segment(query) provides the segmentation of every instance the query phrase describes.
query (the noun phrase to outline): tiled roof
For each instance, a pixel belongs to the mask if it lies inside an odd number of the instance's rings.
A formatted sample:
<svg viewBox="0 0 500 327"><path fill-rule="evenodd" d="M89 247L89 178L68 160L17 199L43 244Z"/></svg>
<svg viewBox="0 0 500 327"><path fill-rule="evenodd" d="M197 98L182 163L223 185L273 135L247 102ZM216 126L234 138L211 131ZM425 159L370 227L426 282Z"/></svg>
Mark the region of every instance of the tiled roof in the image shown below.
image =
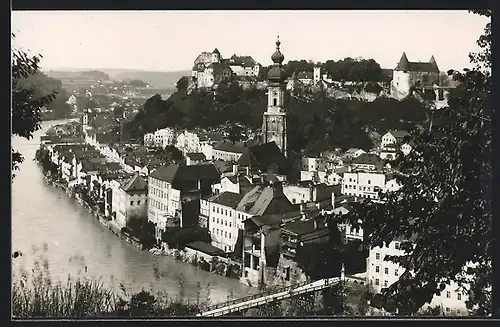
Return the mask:
<svg viewBox="0 0 500 327"><path fill-rule="evenodd" d="M439 73L439 69L435 61L433 56L432 56L430 61L428 62L410 62L407 57L405 53L404 52L396 68L394 69L397 71L401 71L420 72Z"/></svg>
<svg viewBox="0 0 500 327"><path fill-rule="evenodd" d="M239 194L230 192L225 192L218 194L211 198L211 202L229 207L234 208L236 208L240 201L242 200L243 196Z"/></svg>
<svg viewBox="0 0 500 327"><path fill-rule="evenodd" d="M371 154L365 153L361 155L353 160L353 164L371 164L373 165L382 164L382 159L381 161L380 157L375 154Z"/></svg>
<svg viewBox="0 0 500 327"><path fill-rule="evenodd" d="M217 160L213 162L216 168L219 172L221 174L227 172L231 172L232 170L233 163L227 161L223 161Z"/></svg>
<svg viewBox="0 0 500 327"><path fill-rule="evenodd" d="M145 191L147 188L147 182L140 175L136 173L135 175L130 178L127 182L122 185L123 190L126 192L141 191Z"/></svg>
<svg viewBox="0 0 500 327"><path fill-rule="evenodd" d="M401 138L403 138L409 135L410 134L406 131L402 130L392 130L388 132L396 138L396 139Z"/></svg>
<svg viewBox="0 0 500 327"><path fill-rule="evenodd" d="M266 171L270 166L274 164L279 167L283 167L285 163L286 159L274 141L254 146L248 148L238 160L238 164L242 166L248 166L258 168L262 171Z"/></svg>
<svg viewBox="0 0 500 327"><path fill-rule="evenodd" d="M313 79L313 73L311 72L302 71L297 74L297 78L300 79Z"/></svg>
<svg viewBox="0 0 500 327"><path fill-rule="evenodd" d="M161 167L157 169L150 174L151 177L167 182L172 183L189 181L208 180L215 181L219 179L219 173L213 164L203 164L188 166L181 166L174 164L169 164L171 165Z"/></svg>
<svg viewBox="0 0 500 327"><path fill-rule="evenodd" d="M206 156L202 153L188 153L187 156L192 160L206 160Z"/></svg>
<svg viewBox="0 0 500 327"><path fill-rule="evenodd" d="M199 241L194 241L196 242L188 243L185 247L190 248L213 256L218 255L224 255L224 251L218 248L206 243Z"/></svg>
<svg viewBox="0 0 500 327"><path fill-rule="evenodd" d="M229 58L229 65L233 65L248 66L254 66L256 65L256 61L250 56L238 56L235 54Z"/></svg>
<svg viewBox="0 0 500 327"><path fill-rule="evenodd" d="M281 213L293 211L295 208L285 196L279 191L270 186L255 186L252 190L245 194L237 207L237 210L257 216L268 214Z"/></svg>
<svg viewBox="0 0 500 327"><path fill-rule="evenodd" d="M240 142L235 142L235 143L228 141L223 141L215 145L213 149L216 150L234 153L243 153L245 150L245 146Z"/></svg>
<svg viewBox="0 0 500 327"><path fill-rule="evenodd" d="M283 229L291 232L297 235L302 235L314 232L321 229L326 229L322 223L319 219L310 219L311 220L299 220L287 223L282 227ZM316 220L316 229L315 226L315 220Z"/></svg>

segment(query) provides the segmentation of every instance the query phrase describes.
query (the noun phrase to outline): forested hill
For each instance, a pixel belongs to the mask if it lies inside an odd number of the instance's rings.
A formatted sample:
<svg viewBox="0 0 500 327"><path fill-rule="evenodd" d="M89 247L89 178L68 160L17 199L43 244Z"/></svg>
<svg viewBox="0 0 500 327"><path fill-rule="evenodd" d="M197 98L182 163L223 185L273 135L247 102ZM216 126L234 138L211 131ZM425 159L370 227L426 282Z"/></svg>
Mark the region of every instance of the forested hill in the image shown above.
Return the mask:
<svg viewBox="0 0 500 327"><path fill-rule="evenodd" d="M380 98L373 102L363 102L348 100L337 100L319 96L310 102L287 95L287 101L289 145L292 150L299 150L303 149L314 152L321 151L328 147L350 148L355 147L366 149L373 145L367 131L377 131L384 134L388 129L403 129L410 130L427 120L427 110L415 99L407 99L401 102L392 99ZM261 127L263 114L267 106L267 97L265 91L255 90L242 90L236 83L228 86L220 86L216 93L197 90L188 95L184 90L177 90L167 101L156 95L147 100L143 107L132 122L125 126L125 132L131 136L141 138L144 134L165 127L190 128L195 127L208 128L237 122L256 129Z"/></svg>
<svg viewBox="0 0 500 327"><path fill-rule="evenodd" d="M66 102L69 97L68 93L63 89L61 80L52 78L41 72L30 75L30 76L19 81L19 86L25 88L34 88L34 97L39 98L55 93L55 99L45 106L47 109L52 111L51 119L67 118L73 109Z"/></svg>

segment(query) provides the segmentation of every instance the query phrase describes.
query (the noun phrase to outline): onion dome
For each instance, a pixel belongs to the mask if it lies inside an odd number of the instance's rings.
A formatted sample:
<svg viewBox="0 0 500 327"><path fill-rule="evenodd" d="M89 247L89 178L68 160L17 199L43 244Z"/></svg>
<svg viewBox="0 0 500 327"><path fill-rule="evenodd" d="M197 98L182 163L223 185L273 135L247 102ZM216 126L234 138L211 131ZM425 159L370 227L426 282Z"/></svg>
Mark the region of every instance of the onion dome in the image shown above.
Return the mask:
<svg viewBox="0 0 500 327"><path fill-rule="evenodd" d="M281 43L278 38L277 42L276 43L276 51L271 57L271 58L274 63L274 64L271 68L268 73L268 79L271 81L277 82L281 82L285 80L286 76L286 72L282 66L282 62L284 61L284 55L280 52L280 48L279 48Z"/></svg>
<svg viewBox="0 0 500 327"><path fill-rule="evenodd" d="M276 64L282 64L282 63L284 60L284 56L280 51L280 46L281 42L279 40L279 36L278 39L276 43L276 51L271 57L272 61Z"/></svg>

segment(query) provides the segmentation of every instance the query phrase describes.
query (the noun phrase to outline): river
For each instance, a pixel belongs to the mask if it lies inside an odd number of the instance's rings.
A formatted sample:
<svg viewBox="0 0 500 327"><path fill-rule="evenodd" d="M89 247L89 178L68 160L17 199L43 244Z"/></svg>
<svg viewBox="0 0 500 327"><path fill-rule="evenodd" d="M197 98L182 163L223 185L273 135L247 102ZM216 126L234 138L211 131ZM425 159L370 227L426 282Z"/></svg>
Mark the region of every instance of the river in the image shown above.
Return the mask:
<svg viewBox="0 0 500 327"><path fill-rule="evenodd" d="M237 279L231 279L201 270L191 265L170 257L153 255L146 251L142 251L123 241L102 225L87 211L67 196L64 191L48 185L44 182L41 170L33 159L41 137L50 126L63 121L43 121L41 130L36 132L33 139L29 140L18 137L12 137L12 146L24 156L25 160L22 164L12 185L12 251L21 251L23 255L12 260L15 277L19 276L19 268L30 270L36 258L43 258L48 264L48 268L52 278L65 282L70 274L74 278L78 273L100 279L105 285L118 289L122 283L129 292L135 292L143 289L155 292L164 292L173 297L178 295L181 289L179 281L183 281L183 290L186 297L194 299L200 289L197 284L201 285L202 299L206 288L210 284L210 297L213 303L224 301L232 294L236 297L246 296L256 290L239 283Z"/></svg>

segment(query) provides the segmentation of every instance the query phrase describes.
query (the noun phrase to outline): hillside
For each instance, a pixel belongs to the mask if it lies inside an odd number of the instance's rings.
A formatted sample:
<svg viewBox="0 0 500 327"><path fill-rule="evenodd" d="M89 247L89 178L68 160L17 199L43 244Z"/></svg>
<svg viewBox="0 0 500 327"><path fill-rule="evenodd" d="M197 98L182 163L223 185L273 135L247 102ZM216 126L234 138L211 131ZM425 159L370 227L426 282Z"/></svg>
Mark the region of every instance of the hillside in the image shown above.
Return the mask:
<svg viewBox="0 0 500 327"><path fill-rule="evenodd" d="M183 76L190 76L192 72L185 70L187 71L174 71L170 72L150 71L130 70L108 69L101 69L105 72L114 80L141 80L149 84L154 88L169 89L175 89L175 83Z"/></svg>
<svg viewBox="0 0 500 327"><path fill-rule="evenodd" d="M401 102L391 99L381 98L371 102L363 102L348 100L338 100L321 97L309 102L294 98L288 95L286 104L289 115L288 121L289 141L290 148L295 151L306 150L314 152L330 147L348 148L353 147L368 149L373 145L367 131L378 131L382 133L389 129L405 129L410 130L427 120L427 111L416 99L408 99ZM142 138L144 134L167 126L181 128L189 128L198 127L205 128L237 123L256 129L260 129L262 122L262 115L266 109L267 95L262 91L254 90L244 91L235 84L225 88L220 88L215 96L211 93L196 91L188 95L183 91L178 91L166 100L157 95L147 100L133 121L125 127L125 132L133 137Z"/></svg>

